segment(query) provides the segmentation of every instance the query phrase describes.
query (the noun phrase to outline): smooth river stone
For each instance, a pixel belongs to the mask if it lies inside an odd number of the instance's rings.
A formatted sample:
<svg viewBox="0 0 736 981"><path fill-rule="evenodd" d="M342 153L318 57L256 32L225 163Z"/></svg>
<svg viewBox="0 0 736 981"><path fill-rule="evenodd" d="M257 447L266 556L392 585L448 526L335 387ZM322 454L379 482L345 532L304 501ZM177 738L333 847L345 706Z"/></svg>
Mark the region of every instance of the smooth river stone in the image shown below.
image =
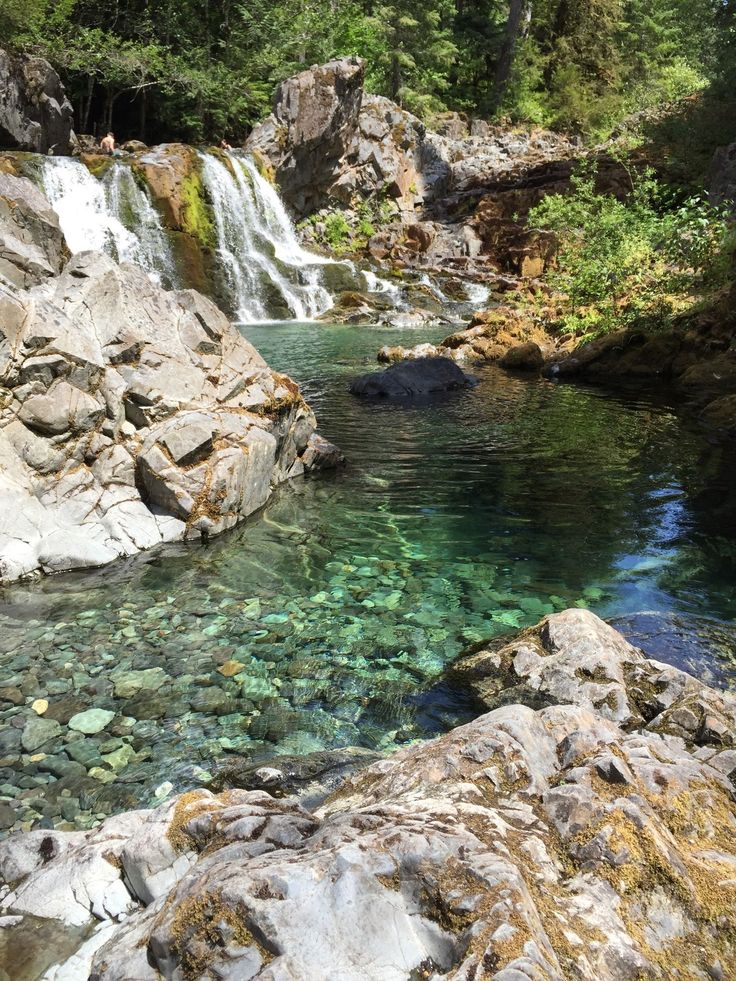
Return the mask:
<svg viewBox="0 0 736 981"><path fill-rule="evenodd" d="M159 667L146 669L125 671L112 676L115 696L119 698L130 698L142 691L157 691L168 679L168 675Z"/></svg>
<svg viewBox="0 0 736 981"><path fill-rule="evenodd" d="M109 710L92 708L88 710L78 713L69 720L68 727L73 730L89 735L95 734L104 730L114 717L115 713Z"/></svg>
<svg viewBox="0 0 736 981"><path fill-rule="evenodd" d="M27 721L22 732L21 741L23 749L28 753L32 753L51 740L59 737L61 733L61 725L56 721L35 716Z"/></svg>

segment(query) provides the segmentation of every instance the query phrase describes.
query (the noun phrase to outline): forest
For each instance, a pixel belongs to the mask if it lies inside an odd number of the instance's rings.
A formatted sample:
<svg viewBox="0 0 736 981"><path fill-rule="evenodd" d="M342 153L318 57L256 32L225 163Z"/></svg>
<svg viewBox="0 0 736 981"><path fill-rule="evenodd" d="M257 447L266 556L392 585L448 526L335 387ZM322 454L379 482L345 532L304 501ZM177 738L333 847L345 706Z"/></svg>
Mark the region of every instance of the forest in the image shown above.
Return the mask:
<svg viewBox="0 0 736 981"><path fill-rule="evenodd" d="M144 141L178 139L193 142L223 138L238 142L268 110L274 86L299 68L347 54L367 59L367 90L387 96L424 118L445 108L512 123L528 123L576 132L587 142L605 139L628 114L696 95L705 88L717 97L729 96L736 78L734 0L426 0L421 4L405 0L107 0L4 0L0 14L0 37L7 46L35 52L49 59L61 74L74 103L78 131L99 134L112 127Z"/></svg>

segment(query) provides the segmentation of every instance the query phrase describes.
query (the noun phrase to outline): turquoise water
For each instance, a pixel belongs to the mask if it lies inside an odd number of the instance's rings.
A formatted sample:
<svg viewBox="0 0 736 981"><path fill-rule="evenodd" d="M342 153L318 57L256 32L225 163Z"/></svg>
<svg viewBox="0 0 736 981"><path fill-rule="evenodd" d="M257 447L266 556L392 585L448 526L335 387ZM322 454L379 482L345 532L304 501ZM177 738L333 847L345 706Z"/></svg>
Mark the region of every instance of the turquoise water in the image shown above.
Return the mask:
<svg viewBox="0 0 736 981"><path fill-rule="evenodd" d="M0 724L0 823L5 801L20 827L37 821L83 827L107 813L202 783L233 757L255 758L355 744L387 751L412 739L430 736L470 717L471 705L438 681L445 665L476 640L535 622L546 613L580 603L606 616L627 617L636 636L643 611L658 611L685 636L692 626L704 641L668 645L659 632L656 653L723 685L735 678L729 625L736 614L736 495L732 487L733 449L712 445L665 402L509 375L494 367L476 369L478 387L421 404L363 403L347 394L348 380L373 367L381 345L438 339L427 331L288 324L243 329L272 365L299 380L317 413L322 433L340 445L350 461L345 470L291 482L261 515L207 545L181 545L91 574L66 576L6 590L0 608ZM31 716L30 701L41 696L51 704L45 717L59 720L59 733L34 754L17 748L17 733ZM70 715L92 706L116 712L106 730L82 739L66 728ZM717 643L707 641L709 624L720 630Z"/></svg>

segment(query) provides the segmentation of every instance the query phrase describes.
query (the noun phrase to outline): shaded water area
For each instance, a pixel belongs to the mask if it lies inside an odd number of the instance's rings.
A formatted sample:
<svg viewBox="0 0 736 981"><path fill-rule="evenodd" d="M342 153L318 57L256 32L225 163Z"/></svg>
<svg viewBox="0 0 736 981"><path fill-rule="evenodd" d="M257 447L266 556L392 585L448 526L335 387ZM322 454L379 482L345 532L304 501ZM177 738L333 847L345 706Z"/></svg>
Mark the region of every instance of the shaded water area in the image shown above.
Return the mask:
<svg viewBox="0 0 736 981"><path fill-rule="evenodd" d="M733 487L733 449L711 445L665 402L509 375L494 367L479 368L477 388L415 405L359 402L347 393L348 380L371 368L381 345L436 340L442 332L295 324L242 328L273 366L297 378L318 414L321 432L341 445L351 464L343 471L295 481L280 489L264 513L211 543L180 545L102 570L6 589L0 607L0 829L42 822L83 828L111 811L151 803L169 793L204 784L227 760L356 745L386 750L442 731L472 716L472 705L440 682L443 669L469 643L535 622L544 614L578 604L613 617L656 654L723 686L736 681L732 620L736 614L736 493ZM40 721L30 706L39 697L50 703ZM73 716L92 707L102 711L79 722Z"/></svg>

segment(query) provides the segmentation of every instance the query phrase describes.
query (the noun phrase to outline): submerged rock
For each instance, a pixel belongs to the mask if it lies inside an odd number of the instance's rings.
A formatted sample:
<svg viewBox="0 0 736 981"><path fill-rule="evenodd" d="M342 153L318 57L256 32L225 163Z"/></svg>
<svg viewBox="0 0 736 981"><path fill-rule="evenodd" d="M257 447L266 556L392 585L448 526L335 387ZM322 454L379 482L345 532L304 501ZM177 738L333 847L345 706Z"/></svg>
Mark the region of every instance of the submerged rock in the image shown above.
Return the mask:
<svg viewBox="0 0 736 981"><path fill-rule="evenodd" d="M427 357L398 363L383 371L372 372L357 379L350 386L351 393L363 398L389 397L396 398L416 396L471 387L476 382L468 376L450 359L442 357Z"/></svg>
<svg viewBox="0 0 736 981"><path fill-rule="evenodd" d="M519 977L620 979L730 976L736 968L734 887L736 814L733 785L736 702L673 668L650 661L589 612L573 610L555 615L506 644L475 653L457 669L472 685L491 685L492 697L512 702L523 689L545 707L508 703L439 739L404 750L361 771L312 813L291 798L278 801L261 791L189 792L152 811L136 811L113 818L89 834L36 831L0 843L0 874L8 886L2 906L13 941L22 947L42 916L63 928L60 958L81 977L154 981L163 977L343 978L347 981L405 981L406 977L509 979ZM707 706L708 725L695 729L688 724L695 705ZM82 944L81 927L93 930Z"/></svg>
<svg viewBox="0 0 736 981"><path fill-rule="evenodd" d="M357 747L349 747L344 749L320 751L299 756L279 756L266 762L239 761L223 767L215 776L211 785L211 790L220 791L229 789L264 790L276 798L294 794L304 802L320 802L351 774L380 759L381 754Z"/></svg>

